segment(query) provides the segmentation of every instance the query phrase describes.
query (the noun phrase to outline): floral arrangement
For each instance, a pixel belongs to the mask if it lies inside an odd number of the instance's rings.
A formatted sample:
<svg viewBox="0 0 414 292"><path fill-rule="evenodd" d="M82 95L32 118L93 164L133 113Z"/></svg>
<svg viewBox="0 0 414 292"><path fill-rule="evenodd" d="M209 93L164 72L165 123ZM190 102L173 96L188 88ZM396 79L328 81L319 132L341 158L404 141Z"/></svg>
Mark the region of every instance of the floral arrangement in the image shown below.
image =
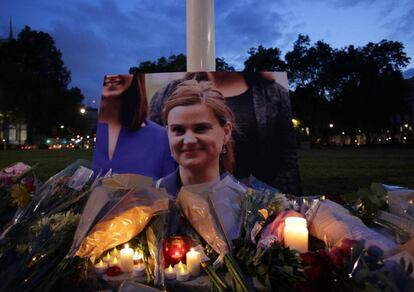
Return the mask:
<svg viewBox="0 0 414 292"><path fill-rule="evenodd" d="M252 178L247 186L240 184L229 175L215 183L182 188L177 199L168 198L164 189L154 189L148 179L132 175L116 175L95 180L84 162L76 162L51 178L30 195L31 199L0 237L0 265L8 268L0 270L0 291L52 291L60 289L85 290L111 289L109 282L137 280L162 289L179 290L185 282L198 277L203 270L210 282L206 284L216 291L251 291L258 290L285 291L317 291L330 289L358 291L391 291L414 290L412 278L413 264L403 257L390 260L385 250L372 244L379 235L372 233L372 238L364 238L368 229L361 220L352 215L349 210L365 219L383 207L387 194L376 185L358 199L347 203L346 208L323 197L294 197L285 195ZM24 197L22 188L15 187L16 198ZM334 223L348 225L339 232ZM380 240L382 248L391 246L389 242Z"/></svg>
<svg viewBox="0 0 414 292"><path fill-rule="evenodd" d="M0 230L11 221L18 211L28 205L36 188L36 180L33 172L37 165L31 167L21 162L17 162L1 170L0 171Z"/></svg>

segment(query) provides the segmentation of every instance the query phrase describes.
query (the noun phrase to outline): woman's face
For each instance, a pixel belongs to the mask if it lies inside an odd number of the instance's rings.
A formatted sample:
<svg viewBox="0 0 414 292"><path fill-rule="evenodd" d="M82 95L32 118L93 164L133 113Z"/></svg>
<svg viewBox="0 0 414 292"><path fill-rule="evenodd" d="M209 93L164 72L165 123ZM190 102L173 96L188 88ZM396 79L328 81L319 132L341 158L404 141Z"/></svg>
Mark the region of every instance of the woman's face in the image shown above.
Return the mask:
<svg viewBox="0 0 414 292"><path fill-rule="evenodd" d="M104 79L103 89L102 94L103 98L111 98L116 97L120 95L131 85L132 81L133 75L106 75Z"/></svg>
<svg viewBox="0 0 414 292"><path fill-rule="evenodd" d="M179 106L175 107L169 112L167 120L168 128L168 134L171 151L174 158L180 166L191 170L195 170L209 166L215 166L219 167L219 157L224 144L228 142L231 136L232 125L228 122L223 128L219 123L213 111L209 107L204 104L199 104L188 106Z"/></svg>

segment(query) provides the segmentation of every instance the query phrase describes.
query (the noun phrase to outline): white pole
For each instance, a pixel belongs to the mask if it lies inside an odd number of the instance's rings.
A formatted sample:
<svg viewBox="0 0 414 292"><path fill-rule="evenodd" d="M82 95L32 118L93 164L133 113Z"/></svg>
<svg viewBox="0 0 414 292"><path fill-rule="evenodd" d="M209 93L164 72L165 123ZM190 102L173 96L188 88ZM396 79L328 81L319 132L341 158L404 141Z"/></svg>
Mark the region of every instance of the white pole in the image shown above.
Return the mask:
<svg viewBox="0 0 414 292"><path fill-rule="evenodd" d="M187 0L187 72L208 71L215 71L215 41L214 18L214 0Z"/></svg>

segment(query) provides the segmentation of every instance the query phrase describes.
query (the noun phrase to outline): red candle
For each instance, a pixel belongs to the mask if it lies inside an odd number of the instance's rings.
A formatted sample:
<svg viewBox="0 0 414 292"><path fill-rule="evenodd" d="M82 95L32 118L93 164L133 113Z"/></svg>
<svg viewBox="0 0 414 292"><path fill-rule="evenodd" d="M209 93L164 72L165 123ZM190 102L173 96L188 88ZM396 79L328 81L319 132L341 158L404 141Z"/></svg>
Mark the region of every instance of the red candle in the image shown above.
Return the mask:
<svg viewBox="0 0 414 292"><path fill-rule="evenodd" d="M181 236L174 236L168 238L164 240L163 245L163 254L165 262L165 266L174 265L180 262L186 263L186 254L190 249L192 245L191 239L187 237Z"/></svg>

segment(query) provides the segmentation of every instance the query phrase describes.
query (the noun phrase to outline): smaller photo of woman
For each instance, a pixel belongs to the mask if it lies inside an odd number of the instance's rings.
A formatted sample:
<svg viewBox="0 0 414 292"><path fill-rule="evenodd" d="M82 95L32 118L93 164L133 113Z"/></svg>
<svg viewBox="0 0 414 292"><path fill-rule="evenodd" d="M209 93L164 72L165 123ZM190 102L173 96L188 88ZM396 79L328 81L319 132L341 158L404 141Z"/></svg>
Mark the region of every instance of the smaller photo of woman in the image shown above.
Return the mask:
<svg viewBox="0 0 414 292"><path fill-rule="evenodd" d="M167 135L165 128L147 119L148 109L145 86L145 76L140 74L133 75L105 75L103 82L103 87L96 134L96 143L93 158L93 169L96 174L104 175L110 170L114 173L132 173L144 175L156 179L166 176L176 168L176 164L170 153Z"/></svg>

